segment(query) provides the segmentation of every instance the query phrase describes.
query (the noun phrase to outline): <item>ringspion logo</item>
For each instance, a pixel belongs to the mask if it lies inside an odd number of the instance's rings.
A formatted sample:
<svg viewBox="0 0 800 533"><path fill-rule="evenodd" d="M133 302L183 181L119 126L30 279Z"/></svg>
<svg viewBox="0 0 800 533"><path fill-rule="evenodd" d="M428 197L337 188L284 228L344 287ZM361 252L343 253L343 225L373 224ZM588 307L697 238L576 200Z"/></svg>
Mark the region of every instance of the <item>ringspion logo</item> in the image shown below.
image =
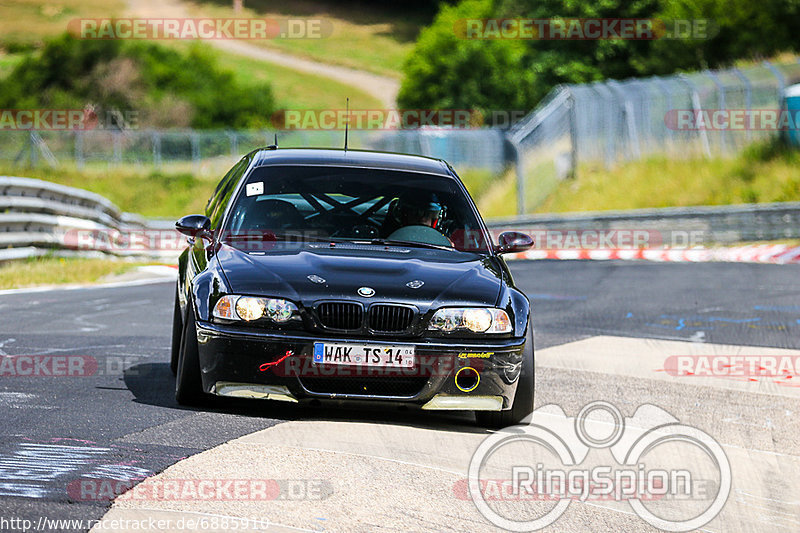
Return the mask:
<svg viewBox="0 0 800 533"><path fill-rule="evenodd" d="M639 405L632 417L626 417L611 403L595 400L584 406L576 417L568 417L560 406L550 404L533 411L530 424L511 427L492 434L482 441L472 456L466 481L469 496L483 517L497 527L516 532L535 531L551 525L559 519L573 501L617 501L629 504L634 513L651 526L667 531L689 531L703 527L716 517L726 504L732 485L731 467L723 448L709 435L700 429L684 424L665 410L650 404ZM454 485L454 497L462 497L464 482Z"/></svg>

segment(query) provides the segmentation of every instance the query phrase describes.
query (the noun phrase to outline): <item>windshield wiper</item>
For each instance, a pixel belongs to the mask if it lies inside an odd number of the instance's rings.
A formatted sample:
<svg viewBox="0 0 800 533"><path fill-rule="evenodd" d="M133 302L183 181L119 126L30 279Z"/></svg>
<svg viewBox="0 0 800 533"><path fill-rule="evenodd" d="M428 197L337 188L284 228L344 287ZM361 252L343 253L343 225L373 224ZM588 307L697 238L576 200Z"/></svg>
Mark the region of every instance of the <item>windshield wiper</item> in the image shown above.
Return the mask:
<svg viewBox="0 0 800 533"><path fill-rule="evenodd" d="M263 233L253 232L251 233L228 234L219 239L223 242L227 241L231 242L236 241L269 242L273 241L297 243L314 242L334 243L343 242L357 242L353 239L337 237L321 237L288 233Z"/></svg>
<svg viewBox="0 0 800 533"><path fill-rule="evenodd" d="M439 245L429 243L412 241L408 241L384 239L373 239L364 242L379 245L396 245L414 247L443 250L450 251L455 251L455 248L449 246Z"/></svg>
<svg viewBox="0 0 800 533"><path fill-rule="evenodd" d="M325 238L306 235L287 234L287 233L266 234L262 235L257 233L242 233L238 234L229 234L220 239L224 242L243 241L261 242L262 241L285 241L299 243L310 242L343 243L343 242L361 244L384 245L394 245L450 251L456 251L453 247L428 243L412 241L395 240L375 238L371 239L332 237Z"/></svg>

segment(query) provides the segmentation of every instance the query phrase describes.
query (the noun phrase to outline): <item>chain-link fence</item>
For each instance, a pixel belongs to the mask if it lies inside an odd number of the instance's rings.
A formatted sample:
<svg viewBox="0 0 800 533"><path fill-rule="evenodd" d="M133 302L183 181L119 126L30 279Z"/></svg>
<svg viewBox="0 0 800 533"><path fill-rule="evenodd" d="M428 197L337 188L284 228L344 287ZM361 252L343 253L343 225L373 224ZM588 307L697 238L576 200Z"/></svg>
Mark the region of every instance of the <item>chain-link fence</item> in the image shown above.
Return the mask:
<svg viewBox="0 0 800 533"><path fill-rule="evenodd" d="M112 167L131 166L170 170L182 170L211 175L227 170L237 158L253 149L273 144L276 136L280 147L341 148L344 142L344 132L340 130L307 130L276 132L270 131L128 130L35 131L0 130L0 163L26 165L74 166L80 168L103 166ZM507 165L503 131L491 129L461 130L437 128L422 128L414 130L381 131L353 130L349 132L348 147L355 149L371 149L425 155L444 159L457 168L482 169L499 175Z"/></svg>
<svg viewBox="0 0 800 533"><path fill-rule="evenodd" d="M782 131L798 127L788 114L781 114L783 89L800 81L800 63L773 64L767 62L750 68L709 71L664 77L561 86L552 91L538 108L512 128L508 136L517 153L517 211L521 214L533 210L552 190L561 179L575 175L579 164L600 163L610 167L622 161L638 159L653 154L663 154L670 157L706 156L711 157L735 154L751 143L777 135Z"/></svg>
<svg viewBox="0 0 800 533"><path fill-rule="evenodd" d="M350 130L348 147L425 155L445 159L458 170L481 169L500 177L512 162L516 170L516 213L523 214L534 211L563 179L574 176L582 164L602 164L607 167L653 154L663 154L669 157L722 156L737 153L750 143L778 134L785 126L797 128L798 124L763 124L782 107L781 97L788 86L800 82L800 62L773 65L768 62L749 68L556 87L534 111L509 130L494 129L424 128L404 130ZM191 172L208 176L222 175L241 154L274 142L275 131L124 130L52 131L24 131L0 130L0 164L11 164L89 167L139 167ZM293 130L277 132L280 147L343 147L343 130ZM510 214L511 194L505 195L511 180L502 180L504 209Z"/></svg>

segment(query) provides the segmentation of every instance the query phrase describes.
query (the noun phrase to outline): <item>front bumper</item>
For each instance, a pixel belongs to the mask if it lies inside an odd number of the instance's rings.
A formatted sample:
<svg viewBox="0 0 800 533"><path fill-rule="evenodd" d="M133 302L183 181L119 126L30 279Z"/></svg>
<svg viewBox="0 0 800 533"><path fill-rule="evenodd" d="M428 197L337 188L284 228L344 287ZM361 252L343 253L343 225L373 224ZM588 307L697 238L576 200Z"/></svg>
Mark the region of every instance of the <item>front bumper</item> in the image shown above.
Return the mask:
<svg viewBox="0 0 800 533"><path fill-rule="evenodd" d="M219 395L292 401L321 400L396 402L432 409L500 410L510 408L514 398L526 339L492 339L488 341L433 339L400 340L367 338L322 336L255 330L239 327L198 322L197 333L202 381L205 392ZM392 369L373 367L321 364L312 362L314 342L326 342L410 346L415 347L415 365L413 369Z"/></svg>

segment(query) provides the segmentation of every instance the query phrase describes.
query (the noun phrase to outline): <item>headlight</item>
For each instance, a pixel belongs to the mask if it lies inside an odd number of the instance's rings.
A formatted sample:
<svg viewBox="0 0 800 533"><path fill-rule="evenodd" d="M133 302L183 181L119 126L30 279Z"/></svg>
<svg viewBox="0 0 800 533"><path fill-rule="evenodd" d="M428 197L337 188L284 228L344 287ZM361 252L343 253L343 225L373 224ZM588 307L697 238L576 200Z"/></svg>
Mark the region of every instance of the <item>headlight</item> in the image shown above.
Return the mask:
<svg viewBox="0 0 800 533"><path fill-rule="evenodd" d="M511 322L505 310L494 308L442 308L435 313L430 322L428 329L449 332L460 329L467 330L477 333L508 333L512 331Z"/></svg>
<svg viewBox="0 0 800 533"><path fill-rule="evenodd" d="M276 322L281 323L288 321L298 312L297 306L293 303L289 301L280 299L267 299L265 306L265 310L267 317Z"/></svg>
<svg viewBox="0 0 800 533"><path fill-rule="evenodd" d="M234 308L237 315L242 319L246 321L252 321L261 318L265 313L265 303L263 299L247 297L239 297Z"/></svg>
<svg viewBox="0 0 800 533"><path fill-rule="evenodd" d="M265 316L275 322L283 323L295 317L299 310L295 304L287 300L259 298L244 296L226 295L219 299L214 308L213 317L231 320L255 321Z"/></svg>

